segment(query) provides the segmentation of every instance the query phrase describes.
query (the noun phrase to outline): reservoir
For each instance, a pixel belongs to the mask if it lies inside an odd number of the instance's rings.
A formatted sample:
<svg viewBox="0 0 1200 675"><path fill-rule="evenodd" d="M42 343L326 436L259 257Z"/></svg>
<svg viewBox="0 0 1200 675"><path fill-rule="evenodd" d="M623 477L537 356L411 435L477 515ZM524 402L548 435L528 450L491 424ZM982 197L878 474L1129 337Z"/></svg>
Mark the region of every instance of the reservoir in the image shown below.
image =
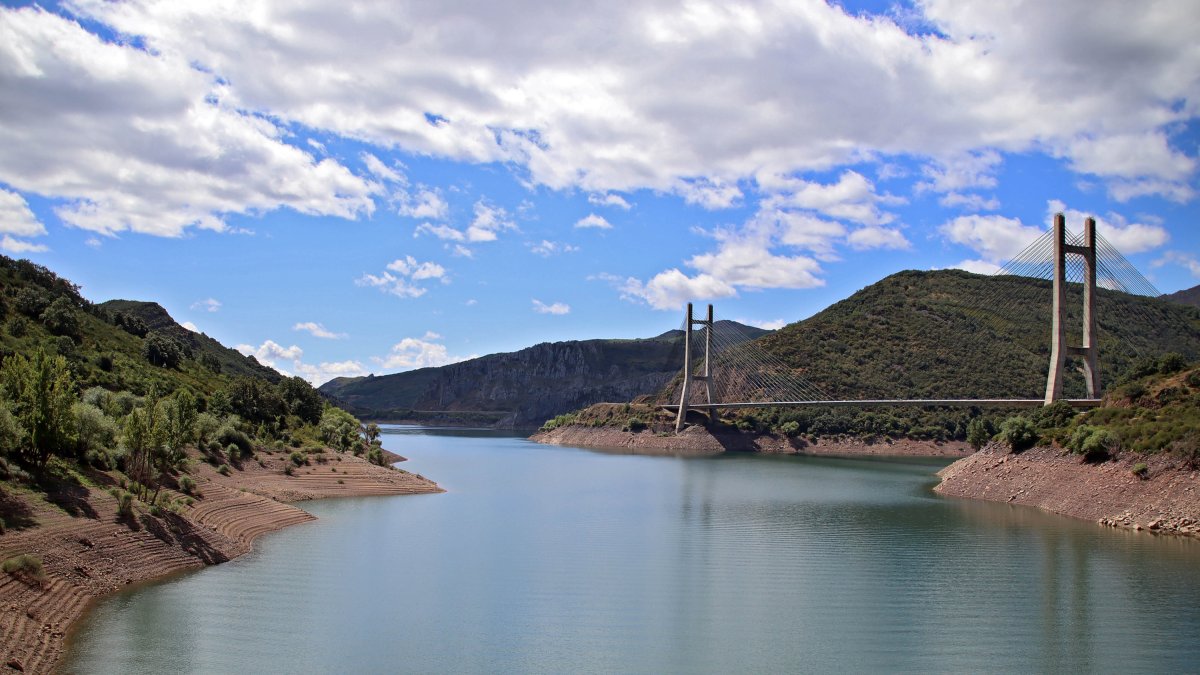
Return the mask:
<svg viewBox="0 0 1200 675"><path fill-rule="evenodd" d="M410 458L402 467L439 481L447 494L314 501L299 504L320 519L264 536L252 553L224 564L106 598L83 619L62 668L76 673L253 672L306 673L356 672L665 673L884 671L959 672L1196 672L1200 662L1200 542L1110 529L1022 507L941 498L930 491L945 460L727 455L701 458L631 456L541 445L496 432L386 427L384 447Z"/></svg>

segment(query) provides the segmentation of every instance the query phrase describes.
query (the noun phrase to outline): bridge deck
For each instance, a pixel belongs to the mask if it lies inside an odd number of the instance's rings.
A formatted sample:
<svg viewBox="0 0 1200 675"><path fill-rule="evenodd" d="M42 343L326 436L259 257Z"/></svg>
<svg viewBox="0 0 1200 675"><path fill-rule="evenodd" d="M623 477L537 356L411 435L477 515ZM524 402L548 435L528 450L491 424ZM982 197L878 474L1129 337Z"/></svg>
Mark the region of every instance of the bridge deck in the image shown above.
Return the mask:
<svg viewBox="0 0 1200 675"><path fill-rule="evenodd" d="M1007 408L1035 408L1044 406L1044 399L914 399L910 400L894 399L874 399L870 400L791 401L775 402L745 402L688 404L688 409L695 410L752 408L785 407L884 407L909 406L954 407ZM1061 399L1075 408L1092 408L1100 406L1101 399ZM665 410L679 411L678 403L658 406Z"/></svg>

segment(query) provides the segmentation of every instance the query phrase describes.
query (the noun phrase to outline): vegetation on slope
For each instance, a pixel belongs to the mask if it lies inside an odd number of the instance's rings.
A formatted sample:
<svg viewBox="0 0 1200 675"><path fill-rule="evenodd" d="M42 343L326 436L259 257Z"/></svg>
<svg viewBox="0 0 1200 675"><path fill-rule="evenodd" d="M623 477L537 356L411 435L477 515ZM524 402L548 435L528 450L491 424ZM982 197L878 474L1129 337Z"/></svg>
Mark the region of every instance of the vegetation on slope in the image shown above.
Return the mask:
<svg viewBox="0 0 1200 675"><path fill-rule="evenodd" d="M157 305L124 301L97 306L80 297L77 287L41 266L0 257L0 480L10 481L9 488L60 492L64 483L82 484L88 471L110 472L130 491L119 496L125 504L132 495L157 507L164 487L188 490L188 448L197 448L212 464L238 467L263 447L325 447L365 454L375 463L385 464L376 426L364 426L348 413L329 405L312 386L299 377L287 378L177 324Z"/></svg>

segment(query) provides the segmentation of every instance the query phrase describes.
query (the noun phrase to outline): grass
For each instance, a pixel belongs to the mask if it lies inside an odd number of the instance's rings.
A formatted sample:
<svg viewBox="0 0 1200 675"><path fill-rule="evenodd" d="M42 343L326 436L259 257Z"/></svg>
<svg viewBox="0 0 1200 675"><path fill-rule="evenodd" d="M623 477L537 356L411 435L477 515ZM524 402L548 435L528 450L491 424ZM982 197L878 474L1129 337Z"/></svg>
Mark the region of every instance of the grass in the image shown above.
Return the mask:
<svg viewBox="0 0 1200 675"><path fill-rule="evenodd" d="M48 579L41 560L38 556L30 554L19 554L5 560L0 567L5 573L22 580L35 582L40 585L47 583Z"/></svg>

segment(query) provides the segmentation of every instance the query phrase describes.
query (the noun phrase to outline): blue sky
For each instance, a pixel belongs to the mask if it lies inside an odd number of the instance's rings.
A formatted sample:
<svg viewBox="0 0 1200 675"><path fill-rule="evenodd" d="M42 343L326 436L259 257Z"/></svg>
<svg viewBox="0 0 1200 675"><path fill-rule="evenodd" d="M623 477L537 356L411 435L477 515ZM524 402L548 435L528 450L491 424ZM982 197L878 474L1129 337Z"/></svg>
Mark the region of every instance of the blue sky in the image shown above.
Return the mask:
<svg viewBox="0 0 1200 675"><path fill-rule="evenodd" d="M308 3L265 0L196 3L75 1L61 4L5 3L0 18L0 250L41 263L82 285L86 298L157 300L181 322L317 384L333 376L392 372L556 340L649 336L680 325L683 302L714 302L718 316L771 327L799 320L896 270L958 267L987 273L1019 251L1062 209L1076 229L1086 215L1165 293L1200 284L1197 172L1200 138L1200 6L1193 2L790 2L631 2L615 7L579 2Z"/></svg>

